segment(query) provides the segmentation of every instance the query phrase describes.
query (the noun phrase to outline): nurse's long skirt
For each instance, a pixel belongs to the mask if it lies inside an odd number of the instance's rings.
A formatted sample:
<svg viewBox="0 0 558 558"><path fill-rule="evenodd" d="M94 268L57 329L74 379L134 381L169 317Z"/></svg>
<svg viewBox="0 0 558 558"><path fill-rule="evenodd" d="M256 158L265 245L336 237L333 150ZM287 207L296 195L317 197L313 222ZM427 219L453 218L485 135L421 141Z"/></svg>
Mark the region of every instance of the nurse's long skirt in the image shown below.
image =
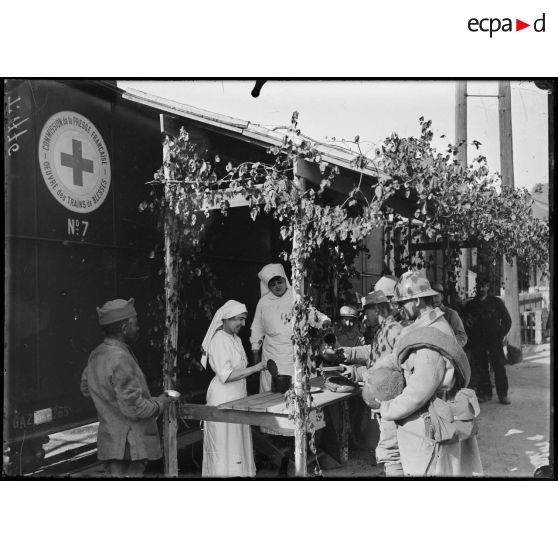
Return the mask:
<svg viewBox="0 0 558 558"><path fill-rule="evenodd" d="M251 429L249 425L204 421L203 461L202 468L202 477L253 477L256 473L254 460ZM226 383L222 383L216 375L210 384L207 394L207 404L214 406L241 398L247 395L245 379Z"/></svg>

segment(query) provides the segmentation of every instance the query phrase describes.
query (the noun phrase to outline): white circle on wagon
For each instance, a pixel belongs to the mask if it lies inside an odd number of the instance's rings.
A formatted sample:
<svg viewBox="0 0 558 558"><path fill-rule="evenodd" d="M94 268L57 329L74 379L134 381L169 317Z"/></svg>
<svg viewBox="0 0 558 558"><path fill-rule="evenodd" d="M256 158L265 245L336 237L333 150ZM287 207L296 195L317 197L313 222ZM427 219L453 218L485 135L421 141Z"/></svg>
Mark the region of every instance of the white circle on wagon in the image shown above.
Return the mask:
<svg viewBox="0 0 558 558"><path fill-rule="evenodd" d="M89 213L100 207L106 198L110 187L111 171L109 152L100 132L91 121L81 114L71 111L62 111L52 115L45 123L40 134L38 148L39 164L45 184L55 199L68 210L78 213Z"/></svg>

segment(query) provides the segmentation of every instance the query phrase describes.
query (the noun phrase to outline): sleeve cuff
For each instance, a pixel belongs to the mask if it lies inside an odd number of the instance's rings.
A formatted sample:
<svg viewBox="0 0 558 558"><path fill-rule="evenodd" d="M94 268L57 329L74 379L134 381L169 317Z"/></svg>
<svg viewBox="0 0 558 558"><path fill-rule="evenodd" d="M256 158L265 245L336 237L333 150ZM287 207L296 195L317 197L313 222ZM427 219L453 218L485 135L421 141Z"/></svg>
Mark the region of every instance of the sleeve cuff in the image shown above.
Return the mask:
<svg viewBox="0 0 558 558"><path fill-rule="evenodd" d="M365 377L364 379L365 374L368 369L367 367L363 366L355 366L354 369L355 377L356 381L364 381Z"/></svg>
<svg viewBox="0 0 558 558"><path fill-rule="evenodd" d="M153 415L151 416L155 417L159 417L162 412L161 406L157 400L155 399L151 400L154 402L155 406L155 411Z"/></svg>

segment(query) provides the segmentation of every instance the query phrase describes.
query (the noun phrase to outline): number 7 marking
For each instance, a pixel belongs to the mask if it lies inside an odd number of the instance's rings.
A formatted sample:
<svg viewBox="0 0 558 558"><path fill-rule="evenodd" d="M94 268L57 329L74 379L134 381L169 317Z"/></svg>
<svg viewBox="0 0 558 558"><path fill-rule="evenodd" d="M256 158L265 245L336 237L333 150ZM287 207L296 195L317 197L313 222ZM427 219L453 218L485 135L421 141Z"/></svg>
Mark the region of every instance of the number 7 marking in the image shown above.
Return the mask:
<svg viewBox="0 0 558 558"><path fill-rule="evenodd" d="M85 237L88 227L88 221L82 221L83 226L84 224L84 229L82 235L84 237Z"/></svg>

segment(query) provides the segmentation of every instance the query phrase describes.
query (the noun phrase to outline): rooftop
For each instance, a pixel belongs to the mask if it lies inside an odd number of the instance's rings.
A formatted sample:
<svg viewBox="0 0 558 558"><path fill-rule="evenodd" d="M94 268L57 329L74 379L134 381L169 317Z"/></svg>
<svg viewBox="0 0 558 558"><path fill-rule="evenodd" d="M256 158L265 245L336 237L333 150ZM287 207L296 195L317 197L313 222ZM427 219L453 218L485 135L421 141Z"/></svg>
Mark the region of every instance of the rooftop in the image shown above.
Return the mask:
<svg viewBox="0 0 558 558"><path fill-rule="evenodd" d="M229 132L264 146L278 146L282 145L287 127L267 128L255 123L184 104L134 89L128 89L122 94L125 99L195 121L211 127ZM359 153L340 146L321 143L316 141L311 138L301 135L301 141L305 139L314 142L325 162L358 172L354 162ZM379 170L374 161L370 160L369 165L362 169L362 174L373 177L388 177Z"/></svg>

